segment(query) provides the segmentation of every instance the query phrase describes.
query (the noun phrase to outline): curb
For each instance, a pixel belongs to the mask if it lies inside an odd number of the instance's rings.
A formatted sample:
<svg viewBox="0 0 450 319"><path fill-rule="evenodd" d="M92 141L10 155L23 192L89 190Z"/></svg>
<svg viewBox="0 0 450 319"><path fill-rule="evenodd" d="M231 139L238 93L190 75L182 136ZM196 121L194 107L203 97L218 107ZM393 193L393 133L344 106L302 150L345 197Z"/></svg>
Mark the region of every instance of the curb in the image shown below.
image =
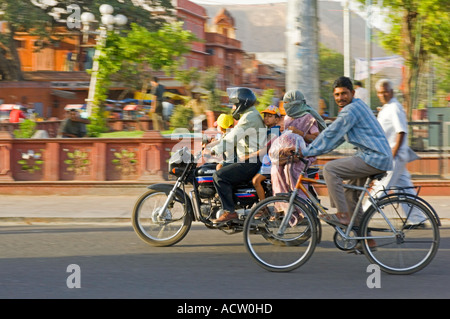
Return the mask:
<svg viewBox="0 0 450 319"><path fill-rule="evenodd" d="M132 226L131 218L116 218L112 217L98 218L88 218L54 217L0 217L0 224L3 225L13 224L16 225L34 225L57 224L65 224L69 225L82 224L104 224L127 225Z"/></svg>

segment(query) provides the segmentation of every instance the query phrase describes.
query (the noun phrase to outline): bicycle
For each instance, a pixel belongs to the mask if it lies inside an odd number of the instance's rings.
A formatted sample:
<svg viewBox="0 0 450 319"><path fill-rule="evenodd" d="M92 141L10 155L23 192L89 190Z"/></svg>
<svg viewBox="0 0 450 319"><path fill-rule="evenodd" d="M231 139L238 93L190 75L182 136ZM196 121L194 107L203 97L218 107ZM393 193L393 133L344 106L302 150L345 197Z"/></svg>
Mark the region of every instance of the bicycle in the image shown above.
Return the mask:
<svg viewBox="0 0 450 319"><path fill-rule="evenodd" d="M333 240L336 247L342 250L365 255L371 263L377 264L383 272L394 274L412 274L426 267L435 256L439 246L439 217L427 202L416 195L401 193L389 193L387 189L384 197L376 198L371 195L369 189L372 182L376 179L381 179L385 174L369 176L363 186L343 184L345 188L356 190L361 192L348 226L327 219L327 210L303 183L310 185L318 184L326 185L323 179L308 178L305 174L308 167L308 161L293 154L306 164L293 190L289 193L279 194L265 199L254 206L244 224L243 234L246 248L258 265L267 270L275 272L288 272L300 267L309 260L321 238L321 220L335 229ZM357 213L366 195L371 205L360 218ZM420 221L415 223L410 222L413 215L420 217ZM303 193L307 199L298 197L299 192Z"/></svg>

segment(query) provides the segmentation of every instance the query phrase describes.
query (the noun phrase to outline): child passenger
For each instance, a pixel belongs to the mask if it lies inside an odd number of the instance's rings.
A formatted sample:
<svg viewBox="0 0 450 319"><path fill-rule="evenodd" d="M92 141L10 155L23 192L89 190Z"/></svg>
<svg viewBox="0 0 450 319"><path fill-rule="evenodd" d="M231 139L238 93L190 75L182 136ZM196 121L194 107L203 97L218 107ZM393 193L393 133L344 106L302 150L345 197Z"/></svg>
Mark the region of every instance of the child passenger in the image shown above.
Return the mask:
<svg viewBox="0 0 450 319"><path fill-rule="evenodd" d="M268 142L266 147L260 151L266 152L262 160L261 170L256 174L252 180L254 186L258 196L259 200L265 199L265 195L264 190L262 184L263 181L270 177L271 171L271 163L270 159L268 155L268 151L273 140L275 140L280 134L280 128L279 124L281 117L278 107L272 105L267 108L261 112L264 118L264 123L267 128L267 140Z"/></svg>
<svg viewBox="0 0 450 319"><path fill-rule="evenodd" d="M217 120L214 124L219 132L216 137L217 143L211 144L209 145L215 145L218 143L220 143L226 134L234 125L234 120L231 114L220 114ZM218 170L223 167L223 165L231 160L230 158L226 159L231 155L226 153L223 155L225 156L225 160L220 163L217 164L216 169L217 170Z"/></svg>

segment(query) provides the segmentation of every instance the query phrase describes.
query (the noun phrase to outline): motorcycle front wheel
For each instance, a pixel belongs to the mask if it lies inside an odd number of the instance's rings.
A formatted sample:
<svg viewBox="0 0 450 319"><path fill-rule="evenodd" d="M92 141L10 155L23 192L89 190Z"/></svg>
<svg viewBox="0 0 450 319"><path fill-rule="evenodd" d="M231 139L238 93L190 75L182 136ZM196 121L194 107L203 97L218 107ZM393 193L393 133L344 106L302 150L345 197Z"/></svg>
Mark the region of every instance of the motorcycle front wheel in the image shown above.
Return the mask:
<svg viewBox="0 0 450 319"><path fill-rule="evenodd" d="M138 199L134 207L132 215L132 221L133 227L138 236L145 242L153 246L170 246L176 244L184 238L190 229L192 222L192 216L185 209L185 199L181 196L175 195L164 211L163 207L169 195L166 192L158 190L149 190Z"/></svg>

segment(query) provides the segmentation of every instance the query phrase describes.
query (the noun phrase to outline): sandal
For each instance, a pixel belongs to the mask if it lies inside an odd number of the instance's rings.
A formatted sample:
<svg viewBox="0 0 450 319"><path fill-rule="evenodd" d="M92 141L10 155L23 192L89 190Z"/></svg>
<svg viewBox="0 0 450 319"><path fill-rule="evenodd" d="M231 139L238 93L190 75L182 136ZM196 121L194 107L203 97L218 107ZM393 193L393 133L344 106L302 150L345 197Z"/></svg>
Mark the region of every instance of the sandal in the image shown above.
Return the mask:
<svg viewBox="0 0 450 319"><path fill-rule="evenodd" d="M299 224L303 221L304 217L298 213L296 212L294 212L291 217L289 221L289 225L292 227ZM270 222L273 222L283 218L284 216L284 212L276 212L276 213L272 215L269 219Z"/></svg>
<svg viewBox="0 0 450 319"><path fill-rule="evenodd" d="M262 218L270 215L270 212L268 208L266 207L264 208L259 212L255 214L253 218L256 220L258 220Z"/></svg>
<svg viewBox="0 0 450 319"><path fill-rule="evenodd" d="M350 218L347 213L338 213L334 214L320 215L320 218L324 219L327 222L331 222L329 223L335 224L348 225L350 222Z"/></svg>
<svg viewBox="0 0 450 319"><path fill-rule="evenodd" d="M299 224L303 221L304 217L299 214L296 212L294 212L291 217L289 221L289 225L292 227L293 227Z"/></svg>
<svg viewBox="0 0 450 319"><path fill-rule="evenodd" d="M277 220L282 218L284 214L284 212L277 212L273 213L271 217L269 219L270 222L273 222Z"/></svg>

